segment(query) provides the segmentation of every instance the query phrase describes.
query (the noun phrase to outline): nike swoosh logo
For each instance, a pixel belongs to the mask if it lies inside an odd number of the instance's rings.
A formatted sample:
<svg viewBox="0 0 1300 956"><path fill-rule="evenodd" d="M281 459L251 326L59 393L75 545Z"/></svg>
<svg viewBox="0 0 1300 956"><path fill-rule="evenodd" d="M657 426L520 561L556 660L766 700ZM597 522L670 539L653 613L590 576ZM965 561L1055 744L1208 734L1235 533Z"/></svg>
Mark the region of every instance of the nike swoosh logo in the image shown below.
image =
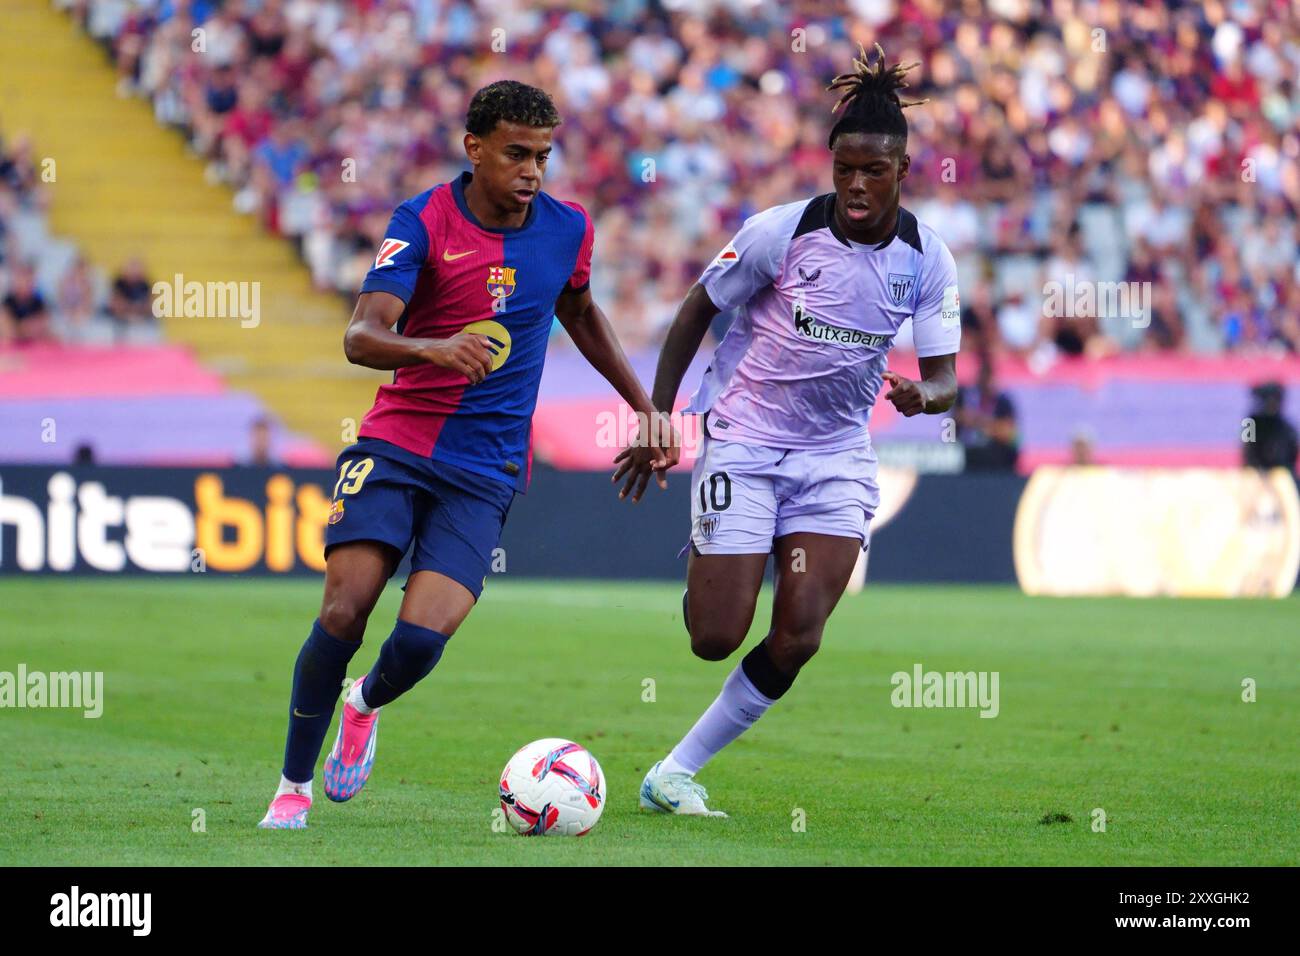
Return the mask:
<svg viewBox="0 0 1300 956"><path fill-rule="evenodd" d="M305 714L301 712L295 707L293 710L293 715L298 717L307 718L315 718L320 716L320 714Z"/></svg>
<svg viewBox="0 0 1300 956"><path fill-rule="evenodd" d="M468 255L472 254L477 250L471 250L455 254L451 254L450 251L445 249L443 256L443 260L447 262L451 262Z"/></svg>

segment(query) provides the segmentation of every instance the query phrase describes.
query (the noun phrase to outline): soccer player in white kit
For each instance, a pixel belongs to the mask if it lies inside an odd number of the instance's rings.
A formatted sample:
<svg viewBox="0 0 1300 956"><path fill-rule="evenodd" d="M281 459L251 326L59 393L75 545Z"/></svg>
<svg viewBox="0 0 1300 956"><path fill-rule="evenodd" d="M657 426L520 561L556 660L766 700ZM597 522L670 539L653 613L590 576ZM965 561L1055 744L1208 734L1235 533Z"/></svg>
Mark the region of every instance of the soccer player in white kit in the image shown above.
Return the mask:
<svg viewBox="0 0 1300 956"><path fill-rule="evenodd" d="M945 413L957 397L955 360L961 338L955 261L936 233L900 205L900 182L908 175L907 126L899 93L907 66L886 66L880 46L874 67L863 57L829 86L844 93L834 109L844 109L829 135L835 192L772 208L749 218L688 293L675 318L659 359L652 399L659 413L670 413L682 378L714 315L735 309L733 320L686 412L703 415L703 446L692 475L692 530L684 615L694 654L706 660L725 660L742 644L751 624L768 554L775 554L776 580L771 629L725 679L723 690L682 740L646 776L639 795L642 808L668 813L719 816L695 776L708 760L757 721L791 686L800 669L817 652L824 627L869 539L870 522L878 505L877 462L867 431L868 417L884 381L891 387L885 396L904 416ZM618 455L614 480L627 479L620 495L639 500L652 474L663 484L661 452L641 440ZM910 318L922 379L915 382L887 370L887 356L899 327Z"/></svg>

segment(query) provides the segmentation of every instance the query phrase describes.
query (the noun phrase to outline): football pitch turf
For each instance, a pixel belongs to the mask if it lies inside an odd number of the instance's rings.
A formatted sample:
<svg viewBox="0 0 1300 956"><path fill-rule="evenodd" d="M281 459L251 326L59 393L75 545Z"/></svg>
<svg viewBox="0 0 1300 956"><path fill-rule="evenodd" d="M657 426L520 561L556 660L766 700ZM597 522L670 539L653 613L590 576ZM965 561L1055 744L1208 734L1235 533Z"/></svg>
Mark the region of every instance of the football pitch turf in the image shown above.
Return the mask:
<svg viewBox="0 0 1300 956"><path fill-rule="evenodd" d="M58 709L0 709L0 864L117 865L456 864L1289 865L1300 859L1300 671L1297 667L1300 601L1033 600L1010 588L872 586L840 603L819 653L778 706L699 775L729 819L670 818L637 811L642 775L692 724L741 655L721 664L695 660L680 622L680 585L494 581L432 675L383 714L374 773L366 789L347 805L329 803L318 782L308 831L256 830L279 776L291 666L319 605L319 581L12 579L0 580L0 671L103 671L106 702L100 719ZM583 839L528 839L493 829L499 771L518 746L546 735L572 738L590 748L605 769L609 799L597 829ZM891 674L923 670L999 672L999 714L987 720L975 709L896 708ZM349 675L367 669L392 624L401 591L387 588ZM765 591L747 648L765 631L770 597ZM1257 682L1257 702L1242 701L1246 678Z"/></svg>

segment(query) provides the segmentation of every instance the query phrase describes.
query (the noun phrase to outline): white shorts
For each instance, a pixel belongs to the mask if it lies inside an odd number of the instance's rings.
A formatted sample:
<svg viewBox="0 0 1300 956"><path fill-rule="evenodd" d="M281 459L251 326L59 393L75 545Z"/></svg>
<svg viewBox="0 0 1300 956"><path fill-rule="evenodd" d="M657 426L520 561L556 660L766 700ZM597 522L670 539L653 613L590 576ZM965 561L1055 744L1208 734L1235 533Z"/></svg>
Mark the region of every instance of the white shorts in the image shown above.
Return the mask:
<svg viewBox="0 0 1300 956"><path fill-rule="evenodd" d="M796 531L859 538L867 548L871 520L879 504L876 455L869 446L841 451L789 450L715 439L706 434L692 473L692 543L701 554L746 554L771 552L774 539Z"/></svg>

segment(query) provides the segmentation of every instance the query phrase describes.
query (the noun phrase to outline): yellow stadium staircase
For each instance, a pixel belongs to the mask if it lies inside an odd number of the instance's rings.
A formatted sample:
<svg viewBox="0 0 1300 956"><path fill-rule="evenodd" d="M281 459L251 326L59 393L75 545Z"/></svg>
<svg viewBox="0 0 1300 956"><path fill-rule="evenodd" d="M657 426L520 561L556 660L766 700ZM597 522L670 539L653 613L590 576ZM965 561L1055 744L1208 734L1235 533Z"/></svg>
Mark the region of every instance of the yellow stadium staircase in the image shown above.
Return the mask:
<svg viewBox="0 0 1300 956"><path fill-rule="evenodd" d="M260 282L260 324L247 328L237 318L170 318L163 320L167 339L191 346L202 362L223 376L231 387L254 393L294 431L317 440L331 453L341 447L347 418L358 422L373 399L375 386L391 375L350 366L342 354L342 336L350 309L341 299L316 291L290 243L266 233L255 219L233 210L231 189L206 182L203 162L188 153L181 135L156 123L147 100L117 96L115 70L102 49L66 14L55 9L49 0L0 0L0 128L7 138L30 134L38 159L53 159L51 230L77 243L94 263L111 275L132 253L144 257L152 281L169 280L179 272L187 282Z"/></svg>

